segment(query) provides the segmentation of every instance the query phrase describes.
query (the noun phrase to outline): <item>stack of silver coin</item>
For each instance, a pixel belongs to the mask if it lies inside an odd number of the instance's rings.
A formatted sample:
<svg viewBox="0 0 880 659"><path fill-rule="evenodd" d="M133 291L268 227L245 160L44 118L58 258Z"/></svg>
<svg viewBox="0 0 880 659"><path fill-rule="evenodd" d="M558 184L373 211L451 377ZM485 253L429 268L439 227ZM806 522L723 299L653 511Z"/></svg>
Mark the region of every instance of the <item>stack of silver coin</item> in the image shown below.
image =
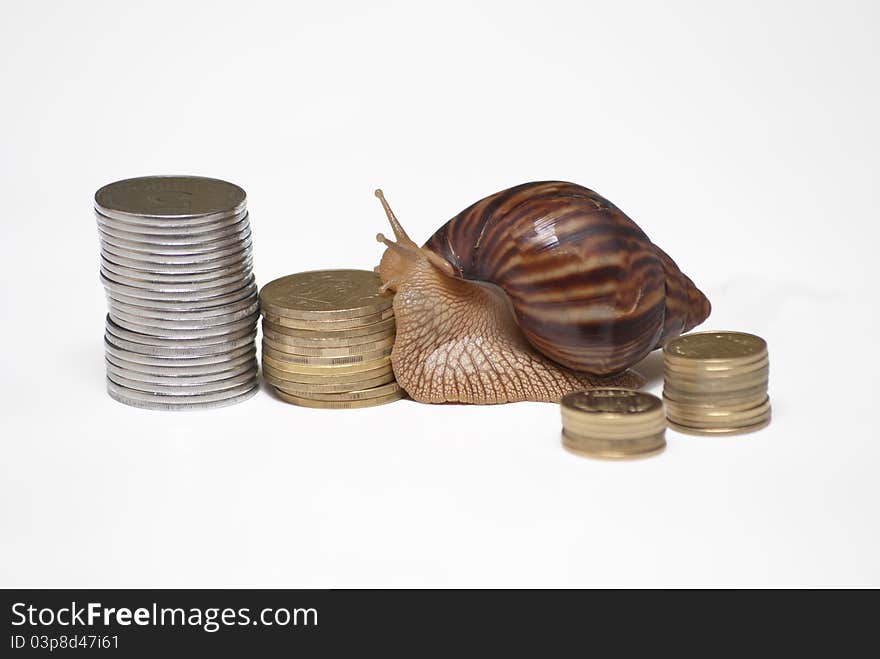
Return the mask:
<svg viewBox="0 0 880 659"><path fill-rule="evenodd" d="M217 179L183 176L129 178L103 187L95 194L95 207L101 244L101 280L106 290L108 305L105 339L108 393L124 404L151 409L177 410L230 405L252 396L259 387L255 343L259 304L252 268L251 236L244 189Z"/></svg>

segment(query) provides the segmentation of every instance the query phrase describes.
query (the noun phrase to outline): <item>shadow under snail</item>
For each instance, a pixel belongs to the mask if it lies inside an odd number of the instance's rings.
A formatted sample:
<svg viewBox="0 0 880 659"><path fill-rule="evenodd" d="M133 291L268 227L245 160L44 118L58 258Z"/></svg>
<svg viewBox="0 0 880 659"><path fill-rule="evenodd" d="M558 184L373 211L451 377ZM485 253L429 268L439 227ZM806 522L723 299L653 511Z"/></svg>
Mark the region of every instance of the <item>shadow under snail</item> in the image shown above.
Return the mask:
<svg viewBox="0 0 880 659"><path fill-rule="evenodd" d="M393 290L397 335L391 358L397 381L415 401L427 402L498 403L531 400L557 402L565 393L595 386L641 387L645 380L630 368L654 349L705 321L711 304L665 252L653 244L642 230L617 207L591 190L572 183L551 181L522 184L481 199L445 223L421 248L407 236L379 189L377 193L391 224L397 242L379 234L376 238L387 246L377 269L385 290Z"/></svg>

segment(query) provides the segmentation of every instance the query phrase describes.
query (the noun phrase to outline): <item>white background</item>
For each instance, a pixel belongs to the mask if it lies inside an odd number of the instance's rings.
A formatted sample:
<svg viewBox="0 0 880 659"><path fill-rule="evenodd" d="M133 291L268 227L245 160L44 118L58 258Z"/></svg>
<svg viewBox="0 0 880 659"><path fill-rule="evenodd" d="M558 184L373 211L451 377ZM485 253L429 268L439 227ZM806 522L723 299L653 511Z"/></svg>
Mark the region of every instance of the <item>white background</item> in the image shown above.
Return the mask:
<svg viewBox="0 0 880 659"><path fill-rule="evenodd" d="M174 2L4 2L0 27L0 176L3 203L2 450L0 465L0 584L104 586L537 586L880 585L880 434L877 430L878 314L878 5L873 2L538 2L346 3ZM198 173L235 181L249 192L258 282L317 267L373 267L382 253L373 236L387 224L372 191L380 184L412 237L423 241L448 218L483 196L521 182L551 178L575 181L601 192L627 212L708 293L715 310L704 328L747 329L768 339L774 423L756 435L704 439L670 432L664 455L626 464L579 459L561 450L557 405L429 406L406 402L360 411L307 410L283 404L265 391L235 408L180 414L141 411L117 404L104 391L102 340L105 303L98 277L98 239L91 208L94 189L115 179L155 173ZM658 393L656 354L643 368Z"/></svg>

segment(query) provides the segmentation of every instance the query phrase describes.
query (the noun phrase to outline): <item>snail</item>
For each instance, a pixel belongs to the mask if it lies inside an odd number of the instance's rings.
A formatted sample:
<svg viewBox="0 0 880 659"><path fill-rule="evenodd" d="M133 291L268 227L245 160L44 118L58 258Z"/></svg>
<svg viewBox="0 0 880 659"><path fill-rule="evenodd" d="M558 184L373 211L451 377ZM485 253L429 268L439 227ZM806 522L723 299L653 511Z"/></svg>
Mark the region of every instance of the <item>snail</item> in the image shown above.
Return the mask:
<svg viewBox="0 0 880 659"><path fill-rule="evenodd" d="M376 235L386 247L377 269L384 290L393 291L397 334L391 358L397 380L412 398L422 402L501 403L527 400L557 402L565 393L595 386L640 387L645 380L629 368L665 342L705 321L711 304L667 254L653 244L642 230L617 207L591 190L572 183L551 181L526 183L483 198L446 222L421 248L408 237L380 190L376 190L397 241Z"/></svg>

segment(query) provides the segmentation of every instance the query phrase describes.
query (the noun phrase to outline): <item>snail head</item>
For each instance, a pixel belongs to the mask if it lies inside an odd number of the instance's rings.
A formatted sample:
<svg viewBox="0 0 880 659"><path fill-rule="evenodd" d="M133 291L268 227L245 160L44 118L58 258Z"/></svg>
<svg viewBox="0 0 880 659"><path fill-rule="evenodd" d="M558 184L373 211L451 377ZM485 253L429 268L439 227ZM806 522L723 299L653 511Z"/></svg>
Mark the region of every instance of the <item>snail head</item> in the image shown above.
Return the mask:
<svg viewBox="0 0 880 659"><path fill-rule="evenodd" d="M400 284L413 276L415 272L436 269L449 276L453 276L454 272L452 266L440 256L424 248L420 248L406 233L387 202L381 189L377 189L374 194L381 202L393 231L396 240L391 240L381 233L377 234L377 241L385 245L386 249L376 270L383 282L382 291L390 290L395 292Z"/></svg>

